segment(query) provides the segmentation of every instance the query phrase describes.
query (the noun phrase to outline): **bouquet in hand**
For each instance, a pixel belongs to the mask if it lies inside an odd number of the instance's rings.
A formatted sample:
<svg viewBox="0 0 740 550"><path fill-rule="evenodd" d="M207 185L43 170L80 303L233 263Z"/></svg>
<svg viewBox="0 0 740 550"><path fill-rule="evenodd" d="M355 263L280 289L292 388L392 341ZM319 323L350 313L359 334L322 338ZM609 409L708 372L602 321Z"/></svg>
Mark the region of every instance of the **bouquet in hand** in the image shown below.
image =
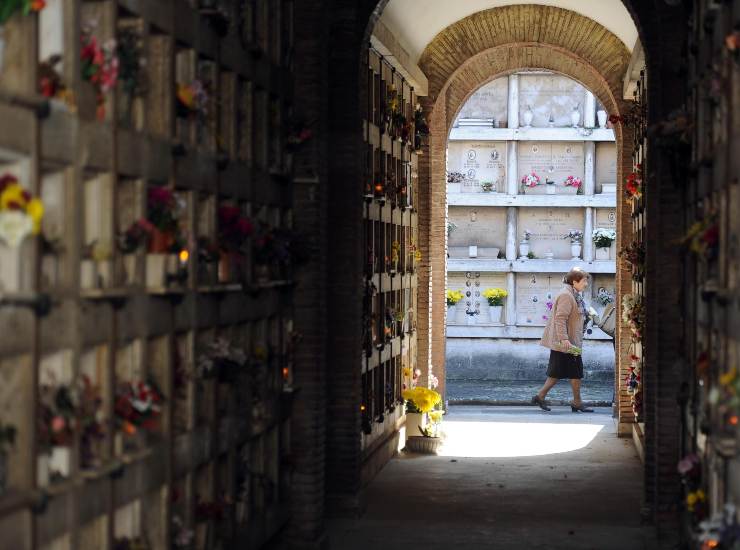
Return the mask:
<svg viewBox="0 0 740 550"><path fill-rule="evenodd" d="M575 346L571 346L567 352L567 353L571 354L575 356L580 356L582 353L582 348Z"/></svg>

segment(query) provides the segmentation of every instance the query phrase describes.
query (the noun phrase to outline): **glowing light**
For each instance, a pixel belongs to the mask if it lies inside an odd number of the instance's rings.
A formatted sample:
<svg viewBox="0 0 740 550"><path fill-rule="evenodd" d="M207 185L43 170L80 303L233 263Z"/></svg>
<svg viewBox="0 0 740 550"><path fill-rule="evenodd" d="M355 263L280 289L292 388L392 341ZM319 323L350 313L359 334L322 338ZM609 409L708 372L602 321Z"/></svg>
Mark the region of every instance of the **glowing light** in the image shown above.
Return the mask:
<svg viewBox="0 0 740 550"><path fill-rule="evenodd" d="M288 377L289 373L289 369L286 367L285 366L282 370L283 376L286 380Z"/></svg>
<svg viewBox="0 0 740 550"><path fill-rule="evenodd" d="M189 258L189 254L188 250L184 249L180 251L179 255L179 259L181 263L185 263L187 262Z"/></svg>
<svg viewBox="0 0 740 550"><path fill-rule="evenodd" d="M729 418L729 423L734 426L738 425L738 423L739 419L737 415L734 415Z"/></svg>
<svg viewBox="0 0 740 550"><path fill-rule="evenodd" d="M362 411L363 413L366 409L366 408L364 404L360 406L361 413Z"/></svg>

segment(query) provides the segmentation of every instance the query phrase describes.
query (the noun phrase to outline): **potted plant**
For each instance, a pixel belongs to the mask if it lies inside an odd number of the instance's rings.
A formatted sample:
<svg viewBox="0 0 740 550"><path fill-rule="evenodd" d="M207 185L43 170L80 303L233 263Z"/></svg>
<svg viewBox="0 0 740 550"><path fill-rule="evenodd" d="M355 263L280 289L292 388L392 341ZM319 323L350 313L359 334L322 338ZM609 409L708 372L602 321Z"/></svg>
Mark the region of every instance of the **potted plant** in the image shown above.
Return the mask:
<svg viewBox="0 0 740 550"><path fill-rule="evenodd" d="M569 175L564 181L564 192L567 194L578 194L581 188L583 183L581 179L575 176Z"/></svg>
<svg viewBox="0 0 740 550"><path fill-rule="evenodd" d="M595 259L600 260L610 260L610 249L613 243L616 239L616 233L615 229L597 228L593 232L592 238L596 248L595 255Z"/></svg>
<svg viewBox="0 0 740 550"><path fill-rule="evenodd" d="M146 260L146 286L151 287L159 287L166 286L169 281L168 275L176 275L179 268L178 255L186 246L180 233L179 216L184 207L172 190L164 187L155 186L148 189L147 200L147 219L153 227L149 236L149 245Z"/></svg>
<svg viewBox="0 0 740 550"><path fill-rule="evenodd" d="M563 237L566 239L570 239L571 245L571 252L573 260L579 260L581 254L582 248L583 232L582 230L572 229Z"/></svg>
<svg viewBox="0 0 740 550"><path fill-rule="evenodd" d="M422 387L416 387L403 391L402 395L406 403L406 446L410 451L435 454L440 441L436 434L432 435L427 426L428 415L441 401L441 395L434 390Z"/></svg>
<svg viewBox="0 0 740 550"><path fill-rule="evenodd" d="M447 314L448 318L448 324L452 320L455 314L457 303L461 301L464 296L462 292L457 290L452 290L448 289L446 292Z"/></svg>
<svg viewBox="0 0 740 550"><path fill-rule="evenodd" d="M541 180L539 176L533 171L529 174L527 174L522 177L521 182L523 186L524 192L526 193L528 189L532 190L541 184Z"/></svg>
<svg viewBox="0 0 740 550"><path fill-rule="evenodd" d="M525 229L523 233L522 239L519 244L520 254L520 259L525 259L529 257L530 253L530 239L532 234L530 230Z"/></svg>
<svg viewBox="0 0 740 550"><path fill-rule="evenodd" d="M0 495L3 494L7 485L8 474L7 457L9 449L14 445L17 432L16 428L13 425L0 423Z"/></svg>
<svg viewBox="0 0 740 550"><path fill-rule="evenodd" d="M508 295L507 291L501 288L490 288L483 291L483 295L487 300L490 307L490 321L495 324L500 324L501 320L504 300Z"/></svg>
<svg viewBox="0 0 740 550"><path fill-rule="evenodd" d="M493 182L489 181L485 181L481 183L481 190L484 192L491 192L495 191L495 187Z"/></svg>

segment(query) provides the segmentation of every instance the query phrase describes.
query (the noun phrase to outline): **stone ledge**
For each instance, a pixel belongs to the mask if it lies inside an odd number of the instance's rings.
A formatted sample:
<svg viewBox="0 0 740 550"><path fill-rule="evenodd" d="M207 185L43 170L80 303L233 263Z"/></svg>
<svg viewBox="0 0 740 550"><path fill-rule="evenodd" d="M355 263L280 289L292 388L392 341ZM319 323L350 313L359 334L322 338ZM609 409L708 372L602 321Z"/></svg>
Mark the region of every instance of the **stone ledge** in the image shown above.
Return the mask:
<svg viewBox="0 0 740 550"><path fill-rule="evenodd" d="M448 206L456 206L525 207L544 207L548 208L561 207L584 208L588 207L597 208L616 208L616 194L574 195L559 194L551 195L511 195L503 193L488 193L484 192L472 193L456 193L448 192L447 197Z"/></svg>
<svg viewBox="0 0 740 550"><path fill-rule="evenodd" d="M498 338L521 339L535 339L539 340L542 336L544 326L511 326L477 325L452 325L448 324L446 331L447 338ZM594 328L592 334L584 337L585 340L598 342L603 341L610 343L612 338L607 335L600 329Z"/></svg>
<svg viewBox="0 0 740 550"><path fill-rule="evenodd" d="M572 127L558 128L530 128L522 127L514 129L504 128L494 128L483 126L458 126L451 129L449 141L539 141L543 140L550 141L565 141L569 142L578 141L597 141L612 142L616 139L612 129Z"/></svg>
<svg viewBox="0 0 740 550"><path fill-rule="evenodd" d="M551 260L533 259L509 261L510 260L464 258L466 259L451 258L447 259L447 272L465 272L469 271L494 272L537 273L566 273L572 268L577 266L590 273L609 274L616 274L616 262L612 260L602 260L590 262L574 260Z"/></svg>

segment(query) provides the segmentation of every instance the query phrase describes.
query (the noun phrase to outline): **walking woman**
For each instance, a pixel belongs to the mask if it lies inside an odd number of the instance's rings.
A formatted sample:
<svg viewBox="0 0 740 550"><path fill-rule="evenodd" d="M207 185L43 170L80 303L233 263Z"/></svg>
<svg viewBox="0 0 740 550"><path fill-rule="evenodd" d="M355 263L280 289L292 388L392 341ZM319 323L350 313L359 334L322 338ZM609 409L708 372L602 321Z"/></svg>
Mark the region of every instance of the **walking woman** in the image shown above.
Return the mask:
<svg viewBox="0 0 740 550"><path fill-rule="evenodd" d="M585 326L588 316L582 294L588 284L589 274L579 268L574 268L564 277L565 287L556 298L540 344L551 350L545 383L537 395L531 401L545 411L552 410L545 404L545 398L550 389L561 379L569 379L573 393L572 412L593 412L593 409L586 408L581 401L580 386L583 375L583 366L580 352Z"/></svg>

